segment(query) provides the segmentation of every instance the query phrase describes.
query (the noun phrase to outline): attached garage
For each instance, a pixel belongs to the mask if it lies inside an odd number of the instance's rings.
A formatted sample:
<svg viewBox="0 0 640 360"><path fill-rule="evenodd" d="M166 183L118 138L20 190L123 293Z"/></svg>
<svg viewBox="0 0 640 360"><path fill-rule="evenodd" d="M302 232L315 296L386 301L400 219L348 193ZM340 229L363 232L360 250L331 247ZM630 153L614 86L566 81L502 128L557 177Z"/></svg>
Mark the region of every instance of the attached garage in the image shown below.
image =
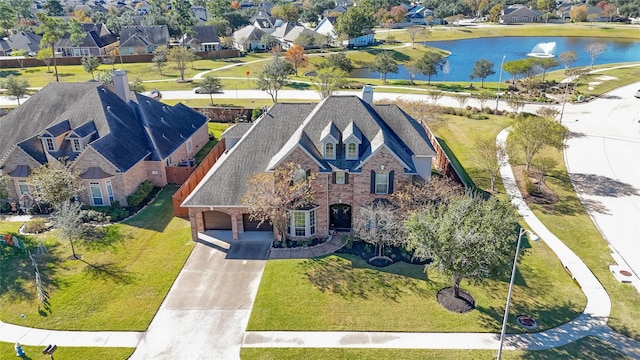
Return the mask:
<svg viewBox="0 0 640 360"><path fill-rule="evenodd" d="M270 223L266 221L259 226L257 225L261 222L258 220L253 220L251 219L249 214L243 214L243 225L244 231L273 231L273 227Z"/></svg>
<svg viewBox="0 0 640 360"><path fill-rule="evenodd" d="M223 212L217 211L208 211L203 213L204 223L205 230L232 230L232 223L231 216Z"/></svg>

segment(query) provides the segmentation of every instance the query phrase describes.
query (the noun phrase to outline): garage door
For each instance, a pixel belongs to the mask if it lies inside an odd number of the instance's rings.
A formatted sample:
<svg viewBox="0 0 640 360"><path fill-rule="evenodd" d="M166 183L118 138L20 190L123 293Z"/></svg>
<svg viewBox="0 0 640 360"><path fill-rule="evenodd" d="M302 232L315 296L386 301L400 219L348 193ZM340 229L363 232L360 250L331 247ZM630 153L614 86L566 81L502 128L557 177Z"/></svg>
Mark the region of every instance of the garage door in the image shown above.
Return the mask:
<svg viewBox="0 0 640 360"><path fill-rule="evenodd" d="M206 230L232 230L231 216L225 213L217 211L209 211L203 213L204 221L204 226Z"/></svg>
<svg viewBox="0 0 640 360"><path fill-rule="evenodd" d="M259 226L258 225L260 221L258 220L254 220L250 219L250 215L248 214L243 214L243 217L244 231L273 231L273 228L271 224L267 221L266 221Z"/></svg>

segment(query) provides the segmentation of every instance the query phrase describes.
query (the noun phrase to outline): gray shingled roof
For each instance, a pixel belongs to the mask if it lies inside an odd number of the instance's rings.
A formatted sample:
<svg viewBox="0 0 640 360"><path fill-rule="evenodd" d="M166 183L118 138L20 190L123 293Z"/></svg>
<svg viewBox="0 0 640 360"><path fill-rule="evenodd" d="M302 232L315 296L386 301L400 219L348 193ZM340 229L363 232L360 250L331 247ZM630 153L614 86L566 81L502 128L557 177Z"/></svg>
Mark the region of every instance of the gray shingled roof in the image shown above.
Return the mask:
<svg viewBox="0 0 640 360"><path fill-rule="evenodd" d="M121 42L121 46L148 46L148 44L161 45L169 45L169 33L166 25L156 25L154 26L125 26L121 27L121 32L120 36Z"/></svg>
<svg viewBox="0 0 640 360"><path fill-rule="evenodd" d="M238 123L228 128L222 133L221 138L240 138L255 124L251 123Z"/></svg>
<svg viewBox="0 0 640 360"><path fill-rule="evenodd" d="M229 152L223 161L218 161L183 205L192 206L241 205L241 198L246 190L246 180L254 174L265 171L270 158L278 152L310 112L315 108L316 104L297 103L293 104L276 103L265 115L255 122L253 126L244 136Z"/></svg>
<svg viewBox="0 0 640 360"><path fill-rule="evenodd" d="M3 160L15 143L40 163L48 161L39 137L47 127L58 133L60 129L73 130L81 136L92 135L88 146L93 148L121 171L125 171L142 160L161 161L172 153L208 121L205 116L181 104L169 106L137 93L132 101L127 104L111 90L99 83L51 83L34 95L31 100L8 114L0 123L0 153ZM72 151L70 143L66 140L59 150L51 154L55 157L67 156L72 160L79 154ZM32 121L22 121L26 118Z"/></svg>
<svg viewBox="0 0 640 360"><path fill-rule="evenodd" d="M207 43L215 43L220 41L216 30L214 26L192 26L193 35L187 35L182 43L191 45L193 43L200 43L198 44Z"/></svg>
<svg viewBox="0 0 640 360"><path fill-rule="evenodd" d="M337 169L347 169L353 172L359 172L359 165L379 147L385 146L408 166L406 172L411 173L416 171L411 155L435 157L435 152L429 141L423 128L413 119L394 105L370 105L355 96L330 96L318 104L276 104L259 120L229 152L227 156L220 159L209 172L203 181L185 201L182 206L228 206L241 205L241 199L245 192L247 179L254 174L263 171L282 160L289 151L297 147L304 148L319 165L318 171L331 171ZM322 135L328 133L333 126L342 132L355 132L361 140L359 160L346 160L344 154L344 146L337 146L336 160L326 160L322 158Z"/></svg>
<svg viewBox="0 0 640 360"><path fill-rule="evenodd" d="M248 25L233 33L234 42L244 44L248 41L254 41L258 40L259 41L261 37L266 33L258 28L252 25Z"/></svg>

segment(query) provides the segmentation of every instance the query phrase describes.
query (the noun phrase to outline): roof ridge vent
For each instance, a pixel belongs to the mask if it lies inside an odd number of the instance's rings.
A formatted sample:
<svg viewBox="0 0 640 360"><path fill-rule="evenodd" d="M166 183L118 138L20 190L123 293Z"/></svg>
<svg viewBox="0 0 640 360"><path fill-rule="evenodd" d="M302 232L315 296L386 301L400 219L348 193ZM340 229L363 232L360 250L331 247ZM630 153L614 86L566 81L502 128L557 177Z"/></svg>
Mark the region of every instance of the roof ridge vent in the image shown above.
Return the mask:
<svg viewBox="0 0 640 360"><path fill-rule="evenodd" d="M111 106L109 105L106 106L107 111L111 112Z"/></svg>
<svg viewBox="0 0 640 360"><path fill-rule="evenodd" d="M165 135L163 132L162 136L164 139L169 140Z"/></svg>
<svg viewBox="0 0 640 360"><path fill-rule="evenodd" d="M163 105L163 110L164 112L168 112L168 109L166 105Z"/></svg>

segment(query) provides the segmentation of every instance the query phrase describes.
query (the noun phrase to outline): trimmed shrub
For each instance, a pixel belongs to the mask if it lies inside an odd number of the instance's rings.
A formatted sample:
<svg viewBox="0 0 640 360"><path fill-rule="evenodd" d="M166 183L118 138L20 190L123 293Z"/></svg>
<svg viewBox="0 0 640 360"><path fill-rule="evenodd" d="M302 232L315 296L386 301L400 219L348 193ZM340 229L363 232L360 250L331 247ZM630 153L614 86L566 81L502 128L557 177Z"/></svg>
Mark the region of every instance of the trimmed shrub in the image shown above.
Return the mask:
<svg viewBox="0 0 640 360"><path fill-rule="evenodd" d="M24 230L27 233L39 233L44 231L48 229L48 227L47 222L45 218L34 218L25 223Z"/></svg>
<svg viewBox="0 0 640 360"><path fill-rule="evenodd" d="M262 113L262 109L260 108L255 108L252 110L252 114L251 117L252 121L255 121Z"/></svg>
<svg viewBox="0 0 640 360"><path fill-rule="evenodd" d="M127 201L128 205L133 207L138 206L144 202L149 196L153 190L154 187L150 180L146 180L141 183L136 191L127 197Z"/></svg>
<svg viewBox="0 0 640 360"><path fill-rule="evenodd" d="M536 187L531 180L529 176L528 171L524 170L522 172L522 176L524 183L525 191L530 195L534 194L537 190Z"/></svg>
<svg viewBox="0 0 640 360"><path fill-rule="evenodd" d="M82 210L80 214L81 218L84 223L97 223L102 224L110 222L110 217L104 212L92 209Z"/></svg>

